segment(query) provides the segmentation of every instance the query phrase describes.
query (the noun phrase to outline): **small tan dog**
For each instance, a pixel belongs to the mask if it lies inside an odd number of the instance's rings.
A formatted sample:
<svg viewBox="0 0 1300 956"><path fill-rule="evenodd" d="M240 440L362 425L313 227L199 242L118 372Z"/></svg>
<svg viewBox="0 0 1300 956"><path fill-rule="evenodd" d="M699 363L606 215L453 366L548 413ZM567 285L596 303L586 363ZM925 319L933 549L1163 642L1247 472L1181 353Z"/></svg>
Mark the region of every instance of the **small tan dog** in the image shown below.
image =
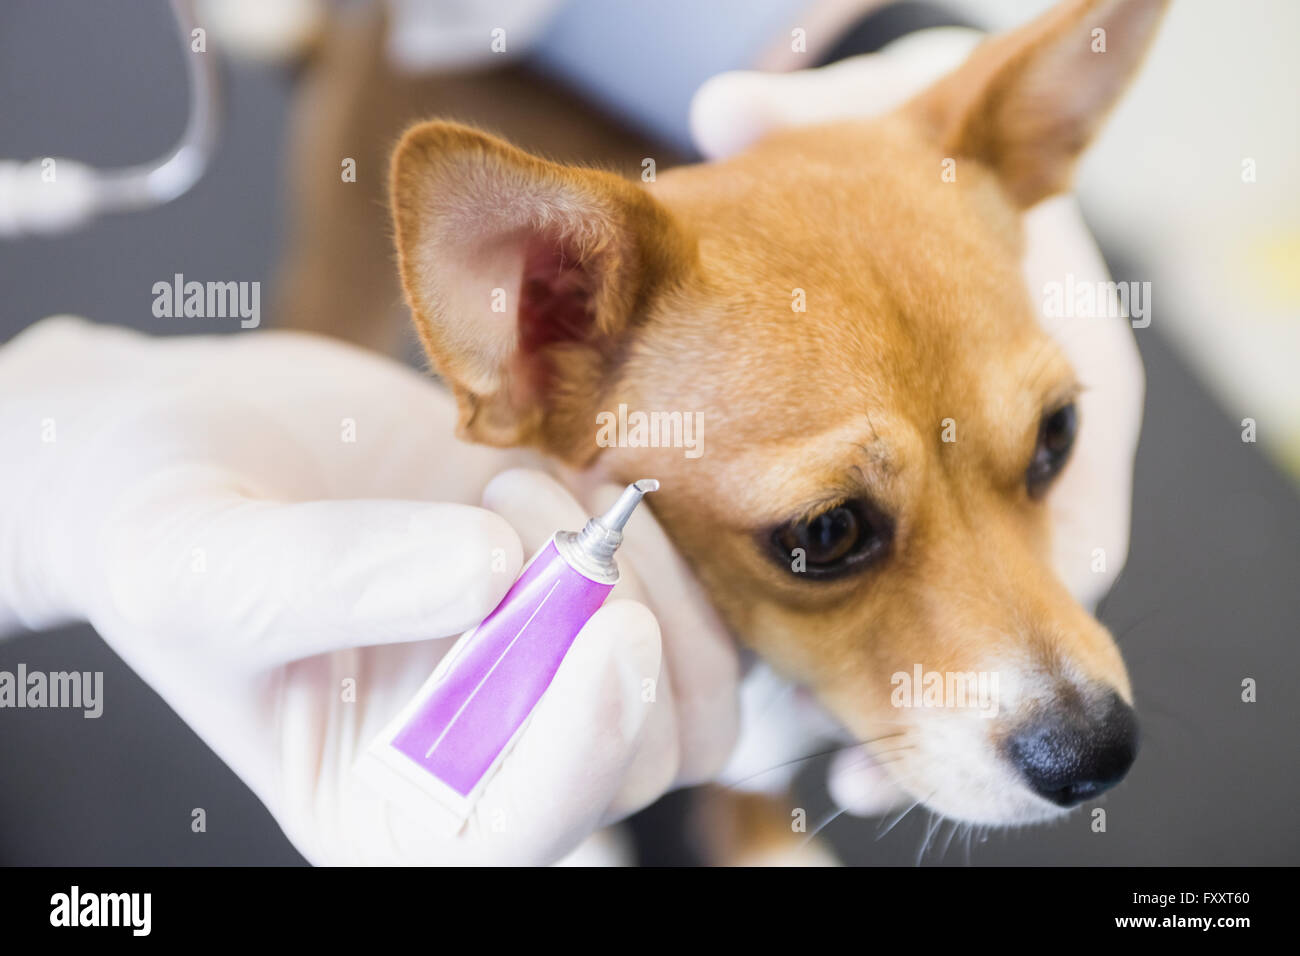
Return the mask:
<svg viewBox="0 0 1300 956"><path fill-rule="evenodd" d="M887 117L780 132L730 161L674 169L650 184L544 161L465 125L431 121L408 130L392 159L391 193L403 284L426 351L457 395L462 436L496 446L531 446L576 468L594 468L619 483L652 474L664 487L649 503L737 636L785 675L810 689L858 739L882 741L892 779L932 809L966 822L1017 824L1049 818L1115 784L1135 759L1137 734L1128 675L1111 636L1067 591L1050 567L1046 495L1071 454L1078 384L1068 363L1035 319L1020 273L1022 211L1069 186L1073 164L1137 68L1164 9L1164 0L1069 0L1027 26L984 43L962 67ZM709 441L699 459L665 448L601 447L597 416L619 408L702 413ZM897 675L996 674L996 717L969 706L899 707ZM1092 51L1096 28L1108 33L1106 53ZM807 311L791 310L801 289Z"/></svg>

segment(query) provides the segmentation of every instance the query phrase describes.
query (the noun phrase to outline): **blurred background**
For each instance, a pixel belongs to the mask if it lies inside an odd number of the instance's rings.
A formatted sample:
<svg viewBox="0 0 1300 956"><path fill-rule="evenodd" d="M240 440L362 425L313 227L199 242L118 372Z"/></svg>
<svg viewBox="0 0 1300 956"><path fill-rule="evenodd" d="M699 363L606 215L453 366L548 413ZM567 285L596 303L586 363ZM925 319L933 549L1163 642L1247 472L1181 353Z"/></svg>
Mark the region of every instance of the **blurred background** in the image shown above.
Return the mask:
<svg viewBox="0 0 1300 956"><path fill-rule="evenodd" d="M1153 282L1152 325L1136 332L1149 378L1128 566L1100 614L1121 642L1144 723L1144 752L1126 782L1106 797L1108 832L1093 834L1083 813L1058 824L970 839L916 811L897 821L836 818L822 832L847 862L863 864L1296 864L1300 858L1297 676L1300 672L1300 375L1300 251L1298 6L1288 0L1176 0L1143 72L1081 168L1080 196L1117 279ZM692 91L713 72L744 67L791 69L820 63L880 3L716 0L708 5L615 0L456 2L337 3L212 0L195 9L220 84L222 125L207 172L184 196L151 210L99 218L65 234L0 238L0 343L47 314L69 313L164 334L225 332L206 319L154 318L152 284L175 274L263 283L263 327L287 323L414 359L392 267L382 195L383 156L405 121L433 114L479 122L560 159L593 159L635 175L645 155L664 166L692 156L685 111ZM252 795L87 626L0 642L0 668L104 670L109 706L99 721L61 710L0 711L0 864L293 864L302 862ZM191 115L186 56L166 0L111 4L72 0L11 0L0 7L0 161L70 157L104 168L146 163L170 150ZM913 6L900 22L1012 26L1047 7L1047 0L947 0ZM689 863L695 858L681 836L682 796L673 795L642 815L633 828L643 863ZM822 761L810 760L798 779L813 824L829 818ZM338 187L341 160L357 159L357 189ZM808 29L808 55L789 56L790 29ZM207 808L209 833L191 834L189 810ZM488 36L507 24L508 51L491 56ZM1259 445L1241 442L1242 418L1258 422ZM1241 703L1241 680L1258 680L1259 702Z"/></svg>

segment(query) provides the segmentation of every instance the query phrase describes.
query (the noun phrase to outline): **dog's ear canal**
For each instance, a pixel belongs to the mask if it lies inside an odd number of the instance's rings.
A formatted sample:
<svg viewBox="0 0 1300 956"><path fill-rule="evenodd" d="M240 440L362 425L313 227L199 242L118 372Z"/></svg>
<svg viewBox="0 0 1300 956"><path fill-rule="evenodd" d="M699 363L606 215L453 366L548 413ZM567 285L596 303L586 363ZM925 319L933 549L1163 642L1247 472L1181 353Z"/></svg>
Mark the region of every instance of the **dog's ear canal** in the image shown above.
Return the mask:
<svg viewBox="0 0 1300 956"><path fill-rule="evenodd" d="M907 107L950 156L972 158L993 169L1021 209L1070 188L1075 161L1093 137L1139 67L1167 4L1167 0L1067 0L1018 30L992 38L974 51L967 62L923 93Z"/></svg>
<svg viewBox="0 0 1300 956"><path fill-rule="evenodd" d="M560 165L534 157L490 135L451 122L430 122L410 129L399 143L392 162L390 190L402 282L424 346L458 398L461 435L495 446L535 444L569 459L581 456L582 433L592 445L596 427L584 414L606 379L651 297L679 280L694 258L694 247L666 211L641 187L610 173Z"/></svg>

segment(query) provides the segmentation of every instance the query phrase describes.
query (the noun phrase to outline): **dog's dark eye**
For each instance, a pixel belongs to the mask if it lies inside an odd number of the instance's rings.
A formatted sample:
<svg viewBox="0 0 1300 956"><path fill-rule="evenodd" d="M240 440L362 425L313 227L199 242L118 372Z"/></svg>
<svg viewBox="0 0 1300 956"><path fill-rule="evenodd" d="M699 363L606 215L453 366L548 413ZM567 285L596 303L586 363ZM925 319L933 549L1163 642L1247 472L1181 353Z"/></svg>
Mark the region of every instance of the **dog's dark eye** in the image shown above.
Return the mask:
<svg viewBox="0 0 1300 956"><path fill-rule="evenodd" d="M888 548L892 535L892 526L886 517L865 502L850 501L808 519L783 525L772 533L771 541L778 560L794 574L823 579L833 578L863 568L883 555Z"/></svg>
<svg viewBox="0 0 1300 956"><path fill-rule="evenodd" d="M1070 455L1077 432L1078 418L1075 403L1070 403L1045 416L1040 424L1036 448L1026 476L1028 491L1032 497L1038 497L1045 493L1052 482L1063 468Z"/></svg>

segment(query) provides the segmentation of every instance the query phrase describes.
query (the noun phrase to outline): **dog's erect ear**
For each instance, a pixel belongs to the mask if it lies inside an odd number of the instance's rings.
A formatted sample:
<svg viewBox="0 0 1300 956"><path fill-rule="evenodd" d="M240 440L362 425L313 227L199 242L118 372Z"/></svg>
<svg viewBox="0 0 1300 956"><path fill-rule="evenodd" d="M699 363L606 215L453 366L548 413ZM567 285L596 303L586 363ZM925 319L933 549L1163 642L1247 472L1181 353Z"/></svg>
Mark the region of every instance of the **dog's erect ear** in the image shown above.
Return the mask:
<svg viewBox="0 0 1300 956"><path fill-rule="evenodd" d="M393 157L390 188L402 282L425 348L458 397L461 435L492 445L534 444L571 458L577 405L591 403L650 297L678 279L693 258L693 248L665 210L639 186L610 173L560 165L534 157L490 135L454 123L430 121L406 132Z"/></svg>
<svg viewBox="0 0 1300 956"><path fill-rule="evenodd" d="M920 95L906 107L941 144L947 156L972 158L993 169L1021 209L1069 188L1075 160L1086 147L1140 65L1168 0L1068 0L1021 28L993 38L977 48L965 64Z"/></svg>

